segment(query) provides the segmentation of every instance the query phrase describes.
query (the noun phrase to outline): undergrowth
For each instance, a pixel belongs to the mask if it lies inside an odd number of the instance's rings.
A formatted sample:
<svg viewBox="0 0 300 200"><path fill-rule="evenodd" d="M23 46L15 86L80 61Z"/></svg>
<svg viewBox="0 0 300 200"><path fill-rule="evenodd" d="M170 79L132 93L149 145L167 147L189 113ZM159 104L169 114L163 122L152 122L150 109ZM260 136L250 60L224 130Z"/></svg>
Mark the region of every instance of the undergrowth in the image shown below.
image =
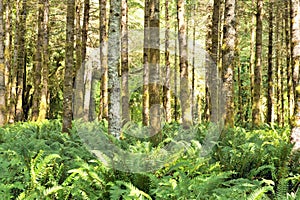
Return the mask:
<svg viewBox="0 0 300 200"><path fill-rule="evenodd" d="M135 173L117 170L101 161L82 143L82 139L78 133L78 129L74 128L69 135L61 133L61 123L57 121L46 121L42 123L29 122L6 126L0 129L0 193L1 199L59 199L89 199L93 200L102 199L133 199L184 200L197 199L201 200L228 199L272 199L276 200L293 199L300 199L299 186L300 182L299 163L299 155L293 151L289 140L290 136L290 128L275 128L267 127L257 130L249 130L239 127L225 131L223 140L218 142L211 153L205 157L201 156L202 147L208 125L204 123L193 127L194 138L185 150L179 152L177 157L172 158L159 169L149 172ZM147 139L131 133L143 133L141 126L127 127L124 131L121 140L117 140L107 134L107 122L89 124L85 129L97 127L103 131L105 137L113 144L124 150L132 153L159 152L165 145L170 144L180 129L177 123L166 125L163 130L163 143L154 148ZM98 136L93 134L85 136L92 139ZM101 142L101 139L94 141Z"/></svg>

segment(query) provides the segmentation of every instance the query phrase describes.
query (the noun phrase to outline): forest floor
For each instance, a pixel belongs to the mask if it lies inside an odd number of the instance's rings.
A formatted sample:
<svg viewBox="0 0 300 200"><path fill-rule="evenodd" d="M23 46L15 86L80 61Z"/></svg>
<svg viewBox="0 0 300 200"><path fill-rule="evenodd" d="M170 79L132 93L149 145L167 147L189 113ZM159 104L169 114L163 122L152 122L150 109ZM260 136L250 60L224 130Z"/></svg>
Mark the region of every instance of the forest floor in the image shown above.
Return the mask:
<svg viewBox="0 0 300 200"><path fill-rule="evenodd" d="M209 154L201 157L201 152L204 144L208 126L204 124L200 124L194 127L195 137L190 141L190 145L182 151L175 148L177 154L171 158L169 154L164 154L172 148L164 148L172 143L172 134L180 129L179 124L170 124L163 129L164 143L154 148L146 139L133 137L124 131L123 140L117 140L106 134L107 123L95 123L104 132L100 137L105 136L109 144L108 149L113 146L127 153L120 156L117 151L110 151L115 156L109 157L109 151L100 152L104 161L96 158L97 152L88 151L91 146L86 144L85 138L94 137L97 142L96 135L88 135L82 138L78 132L80 129L73 128L70 135L61 133L61 123L57 120L40 123L28 122L5 126L0 129L0 193L1 199L116 199L188 199L281 199L300 199L299 185L300 183L299 158L296 153L292 153L292 146L290 142L290 128L273 128L265 126L255 130L249 130L239 127L227 130L222 141L218 141ZM142 157L146 155L151 155L152 163L161 164L157 169ZM162 160L162 154L166 155L168 159ZM123 169L120 161L123 157L124 161ZM85 130L93 130L93 125L89 124L90 129ZM132 157L128 162L128 155ZM140 157L133 157L137 155L143 155ZM157 161L158 156L162 162ZM141 160L133 160L137 158Z"/></svg>

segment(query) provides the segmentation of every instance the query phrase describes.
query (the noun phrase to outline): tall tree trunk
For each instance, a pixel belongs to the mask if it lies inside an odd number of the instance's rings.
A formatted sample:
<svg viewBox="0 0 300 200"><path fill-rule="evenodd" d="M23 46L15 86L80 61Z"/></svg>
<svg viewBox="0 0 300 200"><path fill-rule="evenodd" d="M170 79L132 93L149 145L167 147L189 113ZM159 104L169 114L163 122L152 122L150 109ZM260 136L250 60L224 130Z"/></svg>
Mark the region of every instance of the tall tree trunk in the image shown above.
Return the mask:
<svg viewBox="0 0 300 200"><path fill-rule="evenodd" d="M277 103L276 101L277 113L276 111L277 118L277 122L279 126L281 122L281 115L280 117L281 109L281 105L280 107L281 99L281 92L282 94L281 87L281 76L280 71L281 71L280 67L281 63L280 56L281 56L280 51L281 51L280 46L280 34L279 30L280 26L280 22L279 15L280 15L279 10L279 6L277 2L276 7L276 27L275 35L276 47L275 56L275 60L276 70L275 68L276 74L276 83L277 87L276 95Z"/></svg>
<svg viewBox="0 0 300 200"><path fill-rule="evenodd" d="M92 93L90 96L86 94L85 95L84 89L85 91L84 86L84 77L86 66L86 60L87 42L88 34L89 18L90 4L90 0L85 0L84 3L84 9L83 22L81 38L81 70L77 73L81 73L77 75L79 75L82 79L82 82L80 82L80 87L79 85L80 90L80 94L82 91L82 97L83 99L82 100L80 95L80 103L84 104L83 105L83 110L84 120L89 121L91 120L91 116L90 113L95 113L89 108L93 108L92 106L88 106L88 108L84 107L85 106L87 102L84 101L84 99L89 99L90 104L91 103L93 102L93 99L91 99L92 94L93 95L93 91Z"/></svg>
<svg viewBox="0 0 300 200"><path fill-rule="evenodd" d="M235 12L236 0L225 0L225 13L223 33L224 34L223 38L222 59L222 74L223 86L222 90L224 94L226 99L225 106L225 127L233 127L234 123L234 112L233 89L234 68L235 60L235 44L236 44L235 40L236 36Z"/></svg>
<svg viewBox="0 0 300 200"><path fill-rule="evenodd" d="M294 149L299 149L300 147L300 94L300 89L299 76L300 54L300 29L299 25L300 11L300 4L299 0L292 0L290 1L291 11L291 25L292 31L291 46L292 52L291 50L292 65L294 72L293 76L294 86L296 86L295 90L296 94L295 103L296 101L295 106L294 121L292 133L291 138L292 136L292 142L296 143L295 144Z"/></svg>
<svg viewBox="0 0 300 200"><path fill-rule="evenodd" d="M285 4L285 17L284 15L285 23L285 37L286 53L287 51L286 58L287 76L287 93L288 105L288 109L287 116L289 120L289 123L291 123L291 117L293 114L293 108L292 110L293 104L293 98L292 79L292 74L291 55L291 48L290 35L291 37L290 28L290 22L289 18L290 14L290 1L287 1Z"/></svg>
<svg viewBox="0 0 300 200"><path fill-rule="evenodd" d="M269 0L269 36L268 41L269 39L268 50L268 86L267 105L267 122L271 124L273 123L274 115L273 117L274 110L273 90L274 90L273 85L273 4L274 6L273 0Z"/></svg>
<svg viewBox="0 0 300 200"><path fill-rule="evenodd" d="M262 67L262 20L263 16L262 12L263 6L263 0L257 0L257 4L256 25L256 43L255 60L254 81L253 100L252 111L252 115L253 125L257 126L260 125L261 121L261 85L262 73L261 75Z"/></svg>
<svg viewBox="0 0 300 200"><path fill-rule="evenodd" d="M174 64L174 94L175 92L174 101L174 119L176 123L178 120L178 97L177 99L178 93L178 75L178 52L177 54L178 48L178 37L175 37L174 44L175 42ZM177 24L175 24L174 28L175 30L175 34L177 31Z"/></svg>
<svg viewBox="0 0 300 200"><path fill-rule="evenodd" d="M193 123L195 123L197 118L197 122L198 120L198 108L197 110L198 103L195 94L195 59L196 51L195 53L196 43L196 27L195 23L196 17L196 11L197 7L196 6L196 2L193 1L192 16L193 20L192 21L192 38L193 42L192 47L192 66L191 64L192 72L192 78L191 76L192 84L192 103L192 111L191 109L192 115Z"/></svg>
<svg viewBox="0 0 300 200"><path fill-rule="evenodd" d="M67 3L67 11L66 44L66 50L65 67L64 78L63 109L63 118L62 131L66 133L70 133L70 129L72 128L72 119L73 115L72 111L73 93L73 86L74 64L74 30L75 8L75 0L68 0Z"/></svg>
<svg viewBox="0 0 300 200"><path fill-rule="evenodd" d="M5 51L4 55L5 59L6 77L6 81L5 81L7 96L6 94L7 112L7 120L9 123L9 120L14 118L14 113L11 113L11 107L14 107L14 104L11 105L11 104L12 84L11 76L12 70L11 54L12 44L12 25L11 27L12 21L12 13L11 2L7 2L6 4L5 27L5 40L6 38L5 47Z"/></svg>
<svg viewBox="0 0 300 200"><path fill-rule="evenodd" d="M285 100L284 95L285 91L284 78L284 72L286 71L284 67L284 60L285 60L283 52L282 51L281 58L281 66L280 64L281 71L280 69L281 75L280 73L281 79L281 99L280 105L281 103L281 113L280 111L281 124L280 122L281 127L284 127L285 121L285 106L284 104ZM283 17L284 17L283 13L280 14L281 18L281 49L284 49L284 21ZM281 7L284 5L280 4Z"/></svg>
<svg viewBox="0 0 300 200"><path fill-rule="evenodd" d="M160 0L149 0L149 25L150 29L149 38L149 43L151 46L149 49L149 89L149 109L150 107L149 114L150 118L149 119L151 130L151 140L154 144L158 144L161 140L162 135L161 134L161 107L160 109L161 104L160 80L160 36L159 38L160 30L159 26L160 22Z"/></svg>
<svg viewBox="0 0 300 200"><path fill-rule="evenodd" d="M122 32L121 51L121 64L122 84L122 124L124 125L130 121L129 97L128 79L129 75L128 56L128 9L127 0L122 0L122 17L121 28Z"/></svg>
<svg viewBox="0 0 300 200"><path fill-rule="evenodd" d="M43 37L44 31L43 31L44 11L44 4L43 0L39 0L38 9L38 24L37 22L38 29L35 58L34 66L33 71L35 72L34 77L34 91L33 96L32 115L32 121L36 121L38 118L39 112L39 108L41 93L41 83L42 63L42 56L43 50L42 52L43 44Z"/></svg>
<svg viewBox="0 0 300 200"><path fill-rule="evenodd" d="M82 64L84 58L82 58L82 37L81 20L82 4L81 0L75 0L75 6L76 4L75 11L75 31L76 37L75 41L76 45L76 62L74 70L75 79L73 97L74 102L73 107L73 111L74 117L79 118L81 118L88 115L88 113L84 113L83 107L84 89L84 68Z"/></svg>
<svg viewBox="0 0 300 200"><path fill-rule="evenodd" d="M48 50L49 42L49 15L50 9L49 4L49 0L44 0L44 8L43 35L43 53L42 72L42 78L41 95L41 99L40 103L38 120L42 120L46 119L47 115L48 107L49 103L48 98L48 85L49 77L48 79L49 73L49 48Z"/></svg>
<svg viewBox="0 0 300 200"><path fill-rule="evenodd" d="M26 54L25 47L26 19L27 15L26 14L27 10L26 5L26 0L22 0L20 7L20 12L18 18L18 22L19 26L16 30L18 46L17 55L17 64L16 62L17 70L17 79L16 106L16 112L15 121L19 121L23 120L24 117L23 106L24 84L24 75L26 62L25 61Z"/></svg>
<svg viewBox="0 0 300 200"><path fill-rule="evenodd" d="M1 126L6 123L6 96L5 77L5 68L4 49L5 38L4 35L4 29L3 10L3 0L0 0L0 126Z"/></svg>
<svg viewBox="0 0 300 200"><path fill-rule="evenodd" d="M149 27L149 17L150 13L149 4L149 0L145 0L144 13L144 38L143 57L143 111L142 109L143 124L144 126L148 126L149 124L149 38L150 40L149 35L150 32Z"/></svg>
<svg viewBox="0 0 300 200"><path fill-rule="evenodd" d="M184 128L189 128L192 124L191 101L190 103L191 97L191 93L189 85L188 66L187 42L186 27L185 18L184 20L185 12L185 1L183 0L178 0L177 5L177 10L178 28L179 46L180 68L180 99L181 103L182 119L182 123Z"/></svg>
<svg viewBox="0 0 300 200"><path fill-rule="evenodd" d="M170 65L170 54L169 47L170 39L169 41L170 33L170 25L169 6L169 0L166 0L165 3L165 21L166 25L165 36L165 78L163 88L163 103L165 111L166 122L170 123L172 119L171 118L171 100L170 81L171 70Z"/></svg>
<svg viewBox="0 0 300 200"><path fill-rule="evenodd" d="M108 51L107 42L107 28L108 26L107 21L108 23L107 14L107 8L106 10L107 1L105 0L99 0L100 8L100 54L101 70L102 74L101 79L101 91L100 89L101 94L99 116L99 120L104 119L108 120L108 70L107 49Z"/></svg>
<svg viewBox="0 0 300 200"><path fill-rule="evenodd" d="M119 71L120 63L120 39L121 33L120 28L121 14L120 16L121 10L121 1L117 0L111 0L110 11L108 38L108 47L109 45L108 54L108 90L109 94L108 101L108 119L109 124L108 128L108 132L118 138L120 137L121 125L121 102L120 98L121 94L120 87Z"/></svg>
<svg viewBox="0 0 300 200"><path fill-rule="evenodd" d="M250 110L252 110L252 108L254 101L254 77L255 59L255 47L256 29L256 11L255 0L252 0L252 9L251 26L251 31L250 48L250 67L249 65L250 71L249 69L250 73L250 98L251 106ZM251 117L252 119L252 116Z"/></svg>
<svg viewBox="0 0 300 200"><path fill-rule="evenodd" d="M209 3L207 8L208 12L207 23L206 40L205 42L206 50L208 53L206 56L206 63L205 70L206 68L205 81L205 104L204 113L205 119L206 121L210 121L211 117L211 108L212 110L211 101L211 91L210 87L212 72L211 63L211 59L215 59L212 56L212 32L215 24L213 25L214 22L218 22L219 20L219 16L218 19L214 21L214 15L216 11L219 15L219 11L217 7L220 2L219 0L215 0L214 3L213 7L213 11L212 10L211 4ZM217 51L219 46L217 42ZM213 17L211 15L212 11L213 13ZM217 32L217 37L219 37L218 33ZM216 28L219 28L218 24ZM217 60L216 62L215 66L216 64L217 66Z"/></svg>

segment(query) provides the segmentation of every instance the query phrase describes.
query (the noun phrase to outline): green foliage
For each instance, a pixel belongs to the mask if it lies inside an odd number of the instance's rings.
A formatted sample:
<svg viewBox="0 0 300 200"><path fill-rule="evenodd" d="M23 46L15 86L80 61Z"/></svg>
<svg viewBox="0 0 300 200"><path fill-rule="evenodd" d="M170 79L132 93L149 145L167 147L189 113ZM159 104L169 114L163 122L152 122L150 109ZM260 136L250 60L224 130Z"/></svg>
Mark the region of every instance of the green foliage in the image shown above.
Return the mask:
<svg viewBox="0 0 300 200"><path fill-rule="evenodd" d="M196 133L196 138L185 151L180 151L159 170L151 172L133 173L119 171L106 167L98 160L84 147L75 129L71 131L71 135L60 133L61 125L59 121L46 121L42 123L26 123L0 128L0 194L2 199L122 199L188 199L213 200L218 199L222 200L247 199L299 199L300 195L299 188L300 181L299 166L299 155L291 152L292 146L289 142L289 129L273 129L266 127L260 130L248 130L240 128L234 128L225 132L223 140L218 143L212 154L205 157L199 157L208 125L196 125L192 130ZM175 123L165 125L163 129L164 141L157 147L153 147L146 139L133 137L135 131L137 135L141 130L141 126L128 125L124 130L124 136L123 140L117 140L106 134L107 122L84 124L85 129L92 133L96 127L100 127L106 137L117 146L127 151L134 153L157 152L172 141L172 138L177 136L181 126ZM88 137L96 137L92 134Z"/></svg>

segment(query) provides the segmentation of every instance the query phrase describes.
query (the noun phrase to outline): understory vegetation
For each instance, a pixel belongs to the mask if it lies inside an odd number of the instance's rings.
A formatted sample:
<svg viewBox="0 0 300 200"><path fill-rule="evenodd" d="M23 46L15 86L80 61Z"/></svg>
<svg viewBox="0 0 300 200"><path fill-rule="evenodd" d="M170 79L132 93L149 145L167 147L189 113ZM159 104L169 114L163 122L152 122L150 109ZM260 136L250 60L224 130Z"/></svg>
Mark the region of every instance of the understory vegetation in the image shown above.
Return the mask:
<svg viewBox="0 0 300 200"><path fill-rule="evenodd" d="M194 126L197 136L186 150L181 153L179 157L171 162L166 164L160 169L153 172L133 173L120 171L106 166L82 144L82 140L78 135L74 127L70 135L61 133L61 123L57 120L40 123L28 122L5 126L0 129L0 193L1 199L89 199L93 200L100 199L110 199L114 200L125 199L166 199L170 200L187 199L276 199L280 200L289 199L300 199L299 184L300 184L299 161L297 154L292 152L292 146L290 142L290 128L277 128L266 126L256 130L249 130L238 127L225 131L222 140L216 144L212 152L205 157L199 155L207 124ZM150 142L143 140L139 140L127 135L125 130L122 140L111 141L127 150L131 149L136 152L153 151L163 147L152 147ZM172 136L167 134L178 130L178 124L166 125L163 131L166 141ZM103 129L107 130L106 123L98 123Z"/></svg>

